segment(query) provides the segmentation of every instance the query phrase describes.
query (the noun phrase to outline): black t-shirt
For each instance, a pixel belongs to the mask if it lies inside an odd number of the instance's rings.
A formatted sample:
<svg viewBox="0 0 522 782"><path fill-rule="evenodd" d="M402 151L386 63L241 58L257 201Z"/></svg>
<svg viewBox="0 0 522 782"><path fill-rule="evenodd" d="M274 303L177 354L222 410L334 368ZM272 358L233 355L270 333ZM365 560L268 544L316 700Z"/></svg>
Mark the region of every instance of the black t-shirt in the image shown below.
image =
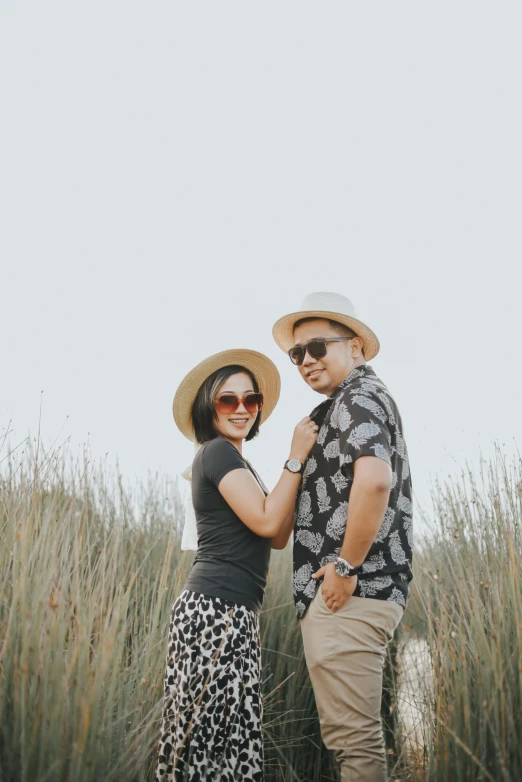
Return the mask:
<svg viewBox="0 0 522 782"><path fill-rule="evenodd" d="M262 604L268 573L272 539L260 537L248 528L233 511L218 490L219 483L226 474L236 469L250 469L266 494L266 490L256 473L232 444L223 438L218 437L203 445L194 458L192 469L192 496L197 524L198 548L193 567L186 586L188 590L223 599L245 606L249 609L258 612Z"/></svg>

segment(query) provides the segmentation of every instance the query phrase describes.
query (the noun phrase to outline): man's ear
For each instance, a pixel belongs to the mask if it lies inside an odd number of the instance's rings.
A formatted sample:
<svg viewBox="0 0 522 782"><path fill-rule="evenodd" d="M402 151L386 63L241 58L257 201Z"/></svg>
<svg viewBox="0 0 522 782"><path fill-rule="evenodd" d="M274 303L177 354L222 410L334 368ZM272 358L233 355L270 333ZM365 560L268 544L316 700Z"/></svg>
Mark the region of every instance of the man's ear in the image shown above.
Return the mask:
<svg viewBox="0 0 522 782"><path fill-rule="evenodd" d="M360 337L356 336L351 340L350 345L351 343L352 357L357 358L363 354L363 349L364 345L363 341Z"/></svg>

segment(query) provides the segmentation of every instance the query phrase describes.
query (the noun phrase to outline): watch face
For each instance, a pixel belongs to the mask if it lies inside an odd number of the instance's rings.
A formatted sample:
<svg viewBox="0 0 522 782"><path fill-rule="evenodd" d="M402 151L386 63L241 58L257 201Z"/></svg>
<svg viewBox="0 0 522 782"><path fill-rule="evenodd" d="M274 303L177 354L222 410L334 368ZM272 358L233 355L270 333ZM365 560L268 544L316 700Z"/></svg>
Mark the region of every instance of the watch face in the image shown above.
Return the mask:
<svg viewBox="0 0 522 782"><path fill-rule="evenodd" d="M339 576L345 577L347 576L350 570L350 569L347 563L341 560L336 561L335 569Z"/></svg>
<svg viewBox="0 0 522 782"><path fill-rule="evenodd" d="M301 463L298 459L292 459L287 462L287 466L290 471L293 472L299 472L301 468Z"/></svg>

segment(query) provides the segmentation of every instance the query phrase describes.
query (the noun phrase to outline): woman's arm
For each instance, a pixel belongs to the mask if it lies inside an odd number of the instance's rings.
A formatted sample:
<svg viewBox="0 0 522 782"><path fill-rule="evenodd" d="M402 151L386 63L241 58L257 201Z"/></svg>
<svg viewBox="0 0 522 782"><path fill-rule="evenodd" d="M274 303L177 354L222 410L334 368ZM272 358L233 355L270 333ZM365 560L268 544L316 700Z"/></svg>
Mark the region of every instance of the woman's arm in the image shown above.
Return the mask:
<svg viewBox="0 0 522 782"><path fill-rule="evenodd" d="M292 509L276 536L272 540L272 549L284 549L286 546L292 534L294 525L294 506Z"/></svg>
<svg viewBox="0 0 522 782"><path fill-rule="evenodd" d="M246 526L261 537L272 538L276 537L283 527L286 529L292 514L301 477L300 473L292 473L284 468L278 483L266 498L259 485L248 469L236 469L226 474L220 482L218 488L227 503ZM304 462L317 438L317 426L307 416L297 426L294 432L289 458Z"/></svg>

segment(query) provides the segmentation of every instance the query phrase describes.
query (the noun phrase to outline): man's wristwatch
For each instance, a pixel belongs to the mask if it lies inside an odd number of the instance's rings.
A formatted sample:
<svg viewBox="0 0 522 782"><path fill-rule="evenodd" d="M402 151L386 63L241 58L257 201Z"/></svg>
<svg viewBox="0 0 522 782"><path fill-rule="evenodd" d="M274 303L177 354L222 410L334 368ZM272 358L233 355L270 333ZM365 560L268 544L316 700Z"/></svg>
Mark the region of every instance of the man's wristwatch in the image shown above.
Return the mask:
<svg viewBox="0 0 522 782"><path fill-rule="evenodd" d="M303 472L304 465L297 459L290 459L285 462L284 468L295 474Z"/></svg>
<svg viewBox="0 0 522 782"><path fill-rule="evenodd" d="M336 573L340 576L344 578L349 578L353 576L357 575L362 572L362 567L354 567L350 562L343 558L338 557L335 566Z"/></svg>

